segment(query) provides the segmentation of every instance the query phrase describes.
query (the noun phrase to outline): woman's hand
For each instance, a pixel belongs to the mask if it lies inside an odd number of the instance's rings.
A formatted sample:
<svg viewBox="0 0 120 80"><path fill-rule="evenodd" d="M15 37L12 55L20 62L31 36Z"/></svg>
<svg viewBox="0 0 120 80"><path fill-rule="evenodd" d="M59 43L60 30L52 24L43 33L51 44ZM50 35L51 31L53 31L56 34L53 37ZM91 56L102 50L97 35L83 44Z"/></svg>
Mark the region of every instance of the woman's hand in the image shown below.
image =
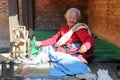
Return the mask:
<svg viewBox="0 0 120 80"><path fill-rule="evenodd" d="M80 48L79 52L82 53L88 52L87 51L87 47L84 43Z"/></svg>
<svg viewBox="0 0 120 80"><path fill-rule="evenodd" d="M35 44L36 47L41 47L42 46L42 42L40 41L36 41Z"/></svg>

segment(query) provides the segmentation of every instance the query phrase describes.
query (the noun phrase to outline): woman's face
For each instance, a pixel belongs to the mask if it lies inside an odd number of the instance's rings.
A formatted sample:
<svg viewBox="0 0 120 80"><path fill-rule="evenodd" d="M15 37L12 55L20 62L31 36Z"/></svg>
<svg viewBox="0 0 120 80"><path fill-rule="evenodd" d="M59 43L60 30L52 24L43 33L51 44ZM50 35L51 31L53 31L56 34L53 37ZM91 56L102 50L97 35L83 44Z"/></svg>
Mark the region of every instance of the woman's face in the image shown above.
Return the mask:
<svg viewBox="0 0 120 80"><path fill-rule="evenodd" d="M69 13L66 19L67 20L67 24L70 28L74 26L78 21L78 14L76 12L73 12Z"/></svg>

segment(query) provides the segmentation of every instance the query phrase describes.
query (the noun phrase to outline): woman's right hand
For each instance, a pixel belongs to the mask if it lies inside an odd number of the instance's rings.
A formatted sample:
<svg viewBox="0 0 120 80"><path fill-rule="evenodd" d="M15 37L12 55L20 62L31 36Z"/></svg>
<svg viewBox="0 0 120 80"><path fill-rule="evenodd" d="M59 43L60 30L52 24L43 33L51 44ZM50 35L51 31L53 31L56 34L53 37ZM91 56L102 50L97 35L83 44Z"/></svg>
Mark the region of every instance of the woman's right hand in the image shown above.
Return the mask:
<svg viewBox="0 0 120 80"><path fill-rule="evenodd" d="M40 41L36 41L35 44L36 47L41 47L42 46L42 42Z"/></svg>

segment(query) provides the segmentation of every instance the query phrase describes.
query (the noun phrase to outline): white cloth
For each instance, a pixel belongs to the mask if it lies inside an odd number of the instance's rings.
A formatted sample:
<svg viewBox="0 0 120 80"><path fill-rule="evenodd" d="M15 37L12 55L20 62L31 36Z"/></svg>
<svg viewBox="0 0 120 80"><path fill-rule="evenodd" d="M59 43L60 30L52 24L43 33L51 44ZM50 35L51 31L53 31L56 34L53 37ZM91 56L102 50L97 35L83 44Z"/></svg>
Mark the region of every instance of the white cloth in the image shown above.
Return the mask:
<svg viewBox="0 0 120 80"><path fill-rule="evenodd" d="M83 23L78 23L74 26L66 33L59 39L55 45L56 46L58 47L62 45L71 37L74 32L83 28L87 29L90 36L91 34L91 33L87 25ZM82 25L81 26L81 24L82 24Z"/></svg>
<svg viewBox="0 0 120 80"><path fill-rule="evenodd" d="M98 80L113 80L109 74L108 75L108 70L101 69L103 70L99 69L98 69L97 73L98 77Z"/></svg>

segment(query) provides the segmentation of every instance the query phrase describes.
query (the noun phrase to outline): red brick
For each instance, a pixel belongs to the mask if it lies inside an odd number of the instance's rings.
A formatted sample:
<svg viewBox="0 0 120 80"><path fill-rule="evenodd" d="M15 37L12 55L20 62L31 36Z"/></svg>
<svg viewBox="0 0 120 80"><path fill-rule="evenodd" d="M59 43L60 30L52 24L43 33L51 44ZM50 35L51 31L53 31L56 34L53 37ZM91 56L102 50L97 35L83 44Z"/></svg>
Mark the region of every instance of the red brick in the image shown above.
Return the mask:
<svg viewBox="0 0 120 80"><path fill-rule="evenodd" d="M45 22L44 23L47 25L49 25L51 24L47 22L51 22L52 23L51 26L52 27L55 29L59 29L57 28L61 27L60 24L65 24L64 19L64 15L66 11L67 10L72 7L75 7L81 10L82 13L86 13L85 12L87 9L87 4L86 0L80 0L82 1L76 0L59 0L61 1L54 0L50 1L52 0L35 0L35 15L36 19L38 17L40 17L41 20ZM88 14L84 14L83 17L83 19L81 19L86 21L82 21L84 22L87 22L87 18L86 20L87 15ZM36 21L38 22L34 24L38 24L42 25L40 21ZM41 29L41 27L39 26L35 26L38 28L36 29ZM45 29L47 26L45 27L44 25Z"/></svg>
<svg viewBox="0 0 120 80"><path fill-rule="evenodd" d="M119 47L120 47L120 36L119 38L120 34L120 16L119 18L120 14L120 6L117 5L120 5L120 4L119 0L91 0L93 1L89 0L88 7L89 5L88 10L88 23L93 33L94 33L103 39L104 39L114 44Z"/></svg>

